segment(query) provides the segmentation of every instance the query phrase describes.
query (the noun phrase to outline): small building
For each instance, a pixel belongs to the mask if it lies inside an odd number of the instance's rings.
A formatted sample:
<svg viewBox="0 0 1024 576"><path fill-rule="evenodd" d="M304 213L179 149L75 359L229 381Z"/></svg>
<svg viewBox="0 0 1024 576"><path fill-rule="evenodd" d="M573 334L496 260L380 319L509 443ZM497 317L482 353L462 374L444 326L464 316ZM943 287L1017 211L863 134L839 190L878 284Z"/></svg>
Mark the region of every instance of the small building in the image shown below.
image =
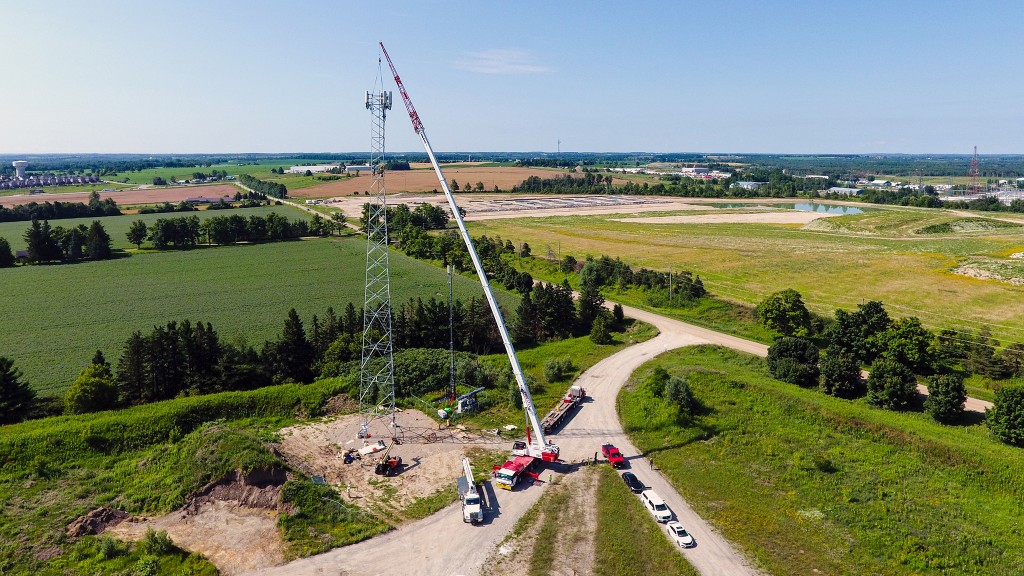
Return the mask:
<svg viewBox="0 0 1024 576"><path fill-rule="evenodd" d="M349 165L345 166L344 171L346 173L355 173L357 174L361 172L372 172L372 168L368 163L363 165Z"/></svg>
<svg viewBox="0 0 1024 576"><path fill-rule="evenodd" d="M756 190L765 185L770 184L767 182L745 181L737 181L734 185L739 187L745 190Z"/></svg>
<svg viewBox="0 0 1024 576"><path fill-rule="evenodd" d="M838 187L832 187L827 190L828 193L832 194L852 196L858 196L862 193L861 189L856 188Z"/></svg>

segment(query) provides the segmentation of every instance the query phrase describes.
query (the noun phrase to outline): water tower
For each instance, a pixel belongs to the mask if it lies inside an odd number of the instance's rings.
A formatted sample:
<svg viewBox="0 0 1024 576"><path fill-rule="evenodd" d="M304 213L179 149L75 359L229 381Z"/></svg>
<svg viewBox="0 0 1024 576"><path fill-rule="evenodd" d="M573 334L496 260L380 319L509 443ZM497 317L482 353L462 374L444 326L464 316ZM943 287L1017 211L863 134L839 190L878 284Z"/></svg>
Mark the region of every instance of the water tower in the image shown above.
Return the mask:
<svg viewBox="0 0 1024 576"><path fill-rule="evenodd" d="M11 163L16 170L16 177L19 179L25 179L25 170L28 165L28 161L15 161Z"/></svg>

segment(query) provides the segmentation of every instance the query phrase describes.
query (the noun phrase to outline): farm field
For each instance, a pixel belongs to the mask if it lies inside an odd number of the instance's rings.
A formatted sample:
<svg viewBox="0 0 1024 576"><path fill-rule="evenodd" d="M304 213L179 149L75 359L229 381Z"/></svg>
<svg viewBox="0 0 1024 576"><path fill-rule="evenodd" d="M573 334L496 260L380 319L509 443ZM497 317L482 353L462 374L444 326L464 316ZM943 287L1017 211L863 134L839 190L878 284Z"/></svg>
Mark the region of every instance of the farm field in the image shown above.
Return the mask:
<svg viewBox="0 0 1024 576"><path fill-rule="evenodd" d="M499 189L506 190L521 183L531 176L550 178L569 172L562 170L543 168L460 166L442 167L450 184L454 180L463 188L468 185L473 186L478 182L483 182L484 191L491 191L496 185ZM285 180L277 179L289 187L289 196L300 198L322 198L360 194L369 189L373 180L368 174L352 178L324 183L299 189L292 193L291 185ZM385 185L388 192L429 192L440 187L433 169L419 169L387 172L385 179Z"/></svg>
<svg viewBox="0 0 1024 576"><path fill-rule="evenodd" d="M1024 251L1024 227L1016 222L938 210L910 209L879 209L861 214L824 218L805 225L793 224L726 223L646 224L622 221L622 216L607 215L509 219L469 222L473 235L500 236L517 244L528 241L535 255L618 256L635 268L695 271L714 295L748 304L756 304L770 293L788 288L799 290L810 309L830 316L836 307L852 308L866 300L881 300L893 316L918 316L926 326L976 332L987 323L996 337L1006 343L1024 341L1024 288L1018 286L1024 276L1023 261L1009 256Z"/></svg>
<svg viewBox="0 0 1024 576"><path fill-rule="evenodd" d="M234 196L240 189L232 184L208 184L202 185L171 187L150 187L141 189L135 188L99 193L101 199L111 198L115 200L121 208L133 205L155 204L165 202L177 203L189 198L202 196L207 197ZM20 204L54 202L79 202L88 203L90 194L79 190L61 194L28 195L12 196L0 196L0 204L8 207Z"/></svg>
<svg viewBox="0 0 1024 576"><path fill-rule="evenodd" d="M864 400L846 401L770 379L763 360L719 348L703 346L670 352L640 368L618 398L619 417L638 448L653 456L658 466L696 510L773 574L1020 574L1024 568L1024 538L1018 528L1024 471L1024 452L991 439L987 427L976 420L959 426L941 426L924 413L895 413L869 407ZM704 407L691 421L678 421L677 410L655 395L646 381L656 365L685 378Z"/></svg>
<svg viewBox="0 0 1024 576"><path fill-rule="evenodd" d="M272 212L278 213L292 221L310 219L309 213L285 206L263 206L254 208L242 208L230 210L197 211L191 212L175 213L131 214L98 218L63 219L50 221L51 227L59 226L69 228L83 224L88 226L95 220L100 220L110 236L114 249L134 249L135 245L129 243L126 234L134 221L143 220L148 226L160 218L188 217L194 214L202 220L217 216L226 216L237 214L245 217L254 216L265 216ZM0 222L0 236L8 240L13 250L25 249L24 233L29 226L30 222ZM144 242L143 247L149 244Z"/></svg>
<svg viewBox="0 0 1024 576"><path fill-rule="evenodd" d="M133 331L146 331L171 320L210 321L223 339L242 337L258 348L264 340L279 337L288 309L295 307L305 323L331 305L340 313L349 301L361 308L364 282L365 242L360 236L139 254L128 258L71 265L34 266L0 270L6 305L0 337L0 353L13 359L35 389L44 395L60 395L100 348L115 365L124 342ZM447 278L443 269L394 253L390 254L392 299L397 302L416 297L447 297ZM476 278L455 277L455 295L462 300L482 295ZM510 294L499 292L497 296L507 310L514 310L518 300Z"/></svg>
<svg viewBox="0 0 1024 576"><path fill-rule="evenodd" d="M98 182L98 183L79 185L49 186L35 186L30 189L42 190L47 194L83 194L86 198L90 192L106 189L112 189L127 188L129 185L121 184L112 184L108 182ZM10 196L27 195L30 188L22 188L18 189L6 189L0 190L0 204Z"/></svg>

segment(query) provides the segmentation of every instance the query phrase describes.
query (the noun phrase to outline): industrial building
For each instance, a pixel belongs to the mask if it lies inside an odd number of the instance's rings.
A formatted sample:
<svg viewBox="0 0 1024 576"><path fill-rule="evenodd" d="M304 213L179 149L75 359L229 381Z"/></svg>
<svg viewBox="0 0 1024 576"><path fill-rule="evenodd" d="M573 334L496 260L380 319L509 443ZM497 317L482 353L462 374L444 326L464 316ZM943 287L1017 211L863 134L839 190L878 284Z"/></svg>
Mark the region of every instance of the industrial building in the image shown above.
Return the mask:
<svg viewBox="0 0 1024 576"><path fill-rule="evenodd" d="M315 173L323 173L340 168L340 164L335 163L335 164L303 166L293 166L286 170L286 173L293 174L305 174L306 172Z"/></svg>

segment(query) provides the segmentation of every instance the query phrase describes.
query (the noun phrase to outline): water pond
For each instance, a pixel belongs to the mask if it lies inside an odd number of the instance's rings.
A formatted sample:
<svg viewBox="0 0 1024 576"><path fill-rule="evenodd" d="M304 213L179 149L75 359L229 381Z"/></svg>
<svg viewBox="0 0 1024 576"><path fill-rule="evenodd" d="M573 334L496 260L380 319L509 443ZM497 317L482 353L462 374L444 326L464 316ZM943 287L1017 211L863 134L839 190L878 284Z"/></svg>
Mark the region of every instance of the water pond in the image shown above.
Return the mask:
<svg viewBox="0 0 1024 576"><path fill-rule="evenodd" d="M866 210L871 210L851 206L821 203L817 202L777 203L768 204L746 203L711 203L707 205L717 208L763 208L784 209L842 215L847 215L862 214Z"/></svg>

